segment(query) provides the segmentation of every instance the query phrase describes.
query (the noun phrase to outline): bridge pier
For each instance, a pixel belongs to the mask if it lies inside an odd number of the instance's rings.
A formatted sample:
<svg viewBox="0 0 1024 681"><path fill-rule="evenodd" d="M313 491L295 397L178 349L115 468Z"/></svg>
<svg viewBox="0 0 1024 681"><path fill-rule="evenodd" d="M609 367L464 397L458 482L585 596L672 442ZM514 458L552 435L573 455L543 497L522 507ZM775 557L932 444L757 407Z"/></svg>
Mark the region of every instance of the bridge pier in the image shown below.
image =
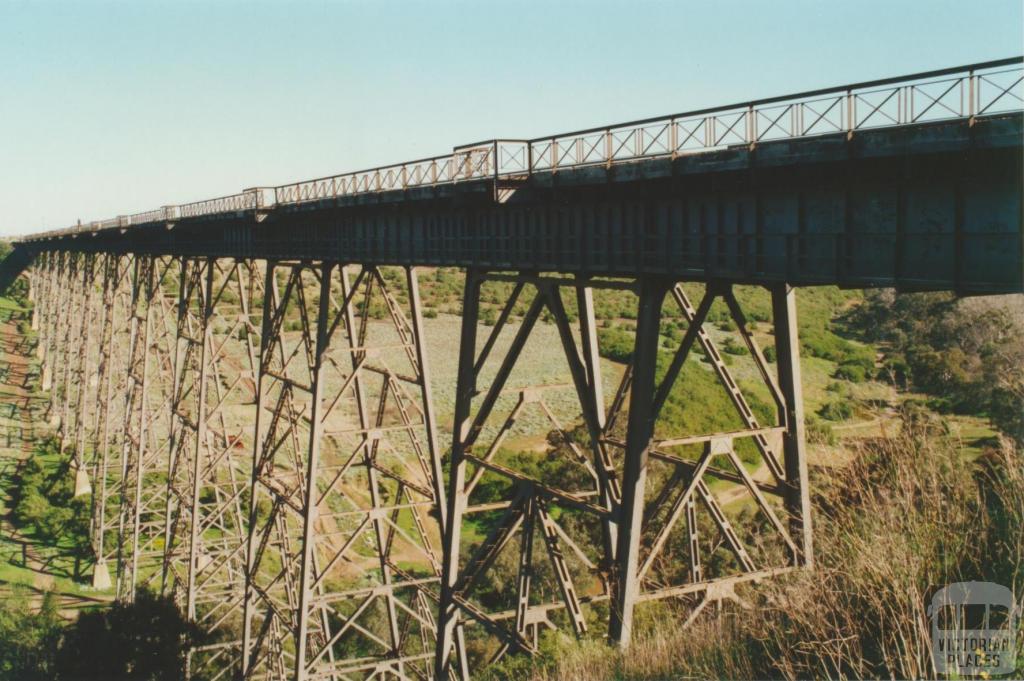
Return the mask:
<svg viewBox="0 0 1024 681"><path fill-rule="evenodd" d="M162 591L173 594L188 618L210 631L229 630L241 620L246 570L245 556L247 512L243 498L250 493L250 465L252 423L256 417L255 380L258 370L256 355L259 332L252 320L254 302L259 298L262 280L254 261L241 259L191 258L181 260L173 397L173 417L167 485L167 504L162 574ZM232 654L237 659L240 641L226 641L212 648L195 649L189 658L193 673Z"/></svg>
<svg viewBox="0 0 1024 681"><path fill-rule="evenodd" d="M812 569L814 564L810 495L808 480L806 440L797 323L796 292L791 286L780 284L771 288L779 386L783 401L784 422L787 428L783 436L786 478L788 485L785 497L785 504L791 520L790 532L797 542L798 551L793 562Z"/></svg>
<svg viewBox="0 0 1024 681"><path fill-rule="evenodd" d="M471 269L466 274L448 494L448 522L446 526L435 678L444 678L452 671L467 679L472 665L467 650L465 623L479 626L498 642L488 658L495 662L509 652L535 652L541 628L554 626L548 614L565 609L570 627L580 636L588 630L574 576L566 557L590 567L591 577L601 584L598 600L607 595L606 561L616 530L612 514L619 495L612 464L600 438L605 420L591 287L588 281L536 276L532 273L504 274ZM568 449L588 483L584 490L565 490L495 460L519 417L538 410ZM572 385L506 386L542 314L550 315L557 328L562 349L573 380ZM514 542L519 533L518 571L514 603L505 611L489 612L477 604L480 594L476 582ZM590 441L588 453L572 441L544 398L549 390L570 387L575 391ZM604 556L590 556L566 534L551 512L554 505L563 505L585 513L605 543ZM489 281L514 286L481 349L477 340L482 286ZM497 367L485 390L478 390L482 374L516 305L528 288L534 295L504 355L495 355ZM463 528L468 515L490 519L492 529L464 563L460 560ZM544 561L550 566L560 601L536 604L535 578ZM485 475L509 484L507 501L471 502ZM504 391L519 395L496 432L488 423ZM576 294L579 328L575 335L561 293ZM545 561L534 554L534 536L540 537ZM479 455L473 448L483 436Z"/></svg>
<svg viewBox="0 0 1024 681"><path fill-rule="evenodd" d="M628 424L622 476L622 499L619 509L619 531L613 572L613 601L609 616L609 638L621 646L627 646L631 638L634 609L640 592L639 558L640 554L648 456L653 442L657 408L655 404L656 374L662 304L670 285L658 278L641 282L640 286L636 333L630 375Z"/></svg>
<svg viewBox="0 0 1024 681"><path fill-rule="evenodd" d="M118 566L117 591L119 600L131 601L138 586L148 585L159 577L162 551L158 543L165 538L168 459L172 416L170 407L173 387L174 311L168 300L178 263L171 257L138 255L135 260L129 343L128 384L124 413L125 421L122 454L121 499L118 527Z"/></svg>
<svg viewBox="0 0 1024 681"><path fill-rule="evenodd" d="M97 312L96 305L97 261L101 256L85 254L80 287L77 325L78 333L77 338L81 343L75 355L75 373L72 380L75 388L73 403L68 416L73 414L74 426L68 425L68 436L74 438L73 465L75 477L75 496L81 496L92 492L86 448L88 439L89 393L97 384L97 377L94 370L93 355L98 352L95 331Z"/></svg>
<svg viewBox="0 0 1024 681"><path fill-rule="evenodd" d="M434 550L440 534L441 473L416 272L411 267L405 271L404 305L393 290L403 283L374 267L353 268L333 262L271 262L267 264L258 383L258 410L249 515L242 651L243 677L304 678L382 672L403 676L428 676L435 638L431 585L437 584L440 561ZM341 651L352 644L365 646L358 660L346 660ZM423 568L402 567L399 556L410 554ZM373 613L382 619L380 628L366 620Z"/></svg>
<svg viewBox="0 0 1024 681"><path fill-rule="evenodd" d="M444 554L436 678L453 672L464 678L485 661L468 656L466 624L482 628L497 645L488 656L492 662L510 651L535 652L539 628L556 626L556 620L582 634L588 626L581 607L608 602L608 637L618 645L628 645L633 629L633 611L640 604L664 598L704 597L694 602L695 616L708 602L735 597L735 584L763 578L810 562L810 529L793 289L778 286L772 293L776 330L777 379L771 372L728 281L709 284L700 306L693 308L682 286L662 277L627 280L587 280L469 271L466 282ZM573 443L567 448L591 480L580 489L567 489L499 460L502 443L530 404L539 404L563 440L570 441L544 401L544 392L561 386L515 387L520 399L495 434L488 421L542 313L549 314L558 329L589 440L587 457ZM738 429L710 434L674 434L658 419L694 347L698 347L737 413ZM613 399L606 406L601 388L592 291L604 288L633 290L638 296L634 350ZM703 325L716 301L725 308L776 408L777 424L763 427ZM780 564L747 548L709 483L713 479L741 485L775 535L778 552L789 558ZM515 608L486 613L476 582L518 538L520 558ZM482 350L477 338L481 288L487 280L516 284ZM478 389L481 373L525 286L537 291L487 387ZM547 585L562 594L561 602L537 603L530 593L543 569L534 557L534 529L539 524L550 533L544 545L553 566L554 582ZM599 547L586 538L573 539L549 511L559 507L593 520L591 536L604 537ZM489 513L491 532L461 561L464 519L473 513ZM484 475L506 479L510 486L506 502L474 502L470 499ZM686 322L687 330L671 358L661 350L661 326L669 317ZM688 557L687 576L667 574L660 562L668 547ZM579 333L572 333L561 289L576 291ZM726 567L711 571L707 562L720 545L729 551ZM651 460L660 467L653 488L647 479ZM629 418L623 429L620 416L628 402ZM686 536L677 539L683 519Z"/></svg>
<svg viewBox="0 0 1024 681"><path fill-rule="evenodd" d="M116 562L118 542L112 533L117 526L122 490L123 433L124 413L118 410L118 404L124 405L123 395L127 394L127 382L133 271L135 258L126 255L106 254L103 268L103 315L99 336L99 355L97 364L96 409L92 440L93 452L91 464L94 495L91 510L90 535L94 556L93 587L105 590L112 586L109 568L110 561Z"/></svg>
<svg viewBox="0 0 1024 681"><path fill-rule="evenodd" d="M52 317L51 330L53 341L48 353L50 369L49 381L43 381L50 388L50 399L47 413L49 423L55 427L61 428L61 399L66 387L66 371L68 367L67 340L69 325L70 301L67 294L73 291L72 283L73 279L68 272L77 253L57 251L54 293L55 313Z"/></svg>

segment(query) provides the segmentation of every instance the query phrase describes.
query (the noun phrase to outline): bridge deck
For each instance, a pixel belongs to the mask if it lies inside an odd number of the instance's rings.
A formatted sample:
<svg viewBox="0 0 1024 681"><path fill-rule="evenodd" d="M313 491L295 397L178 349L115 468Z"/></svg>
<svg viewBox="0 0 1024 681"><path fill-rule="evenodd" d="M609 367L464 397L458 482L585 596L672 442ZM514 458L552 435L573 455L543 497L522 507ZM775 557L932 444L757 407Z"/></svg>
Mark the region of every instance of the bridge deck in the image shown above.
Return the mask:
<svg viewBox="0 0 1024 681"><path fill-rule="evenodd" d="M276 187L257 187L235 195L149 211L27 237L19 245L31 251L56 249L215 255L277 259L330 259L378 264L412 264L561 271L591 276L662 274L684 279L876 286L983 293L1024 291L1024 242L1022 238L1022 57L529 140L494 140L461 147L444 156Z"/></svg>

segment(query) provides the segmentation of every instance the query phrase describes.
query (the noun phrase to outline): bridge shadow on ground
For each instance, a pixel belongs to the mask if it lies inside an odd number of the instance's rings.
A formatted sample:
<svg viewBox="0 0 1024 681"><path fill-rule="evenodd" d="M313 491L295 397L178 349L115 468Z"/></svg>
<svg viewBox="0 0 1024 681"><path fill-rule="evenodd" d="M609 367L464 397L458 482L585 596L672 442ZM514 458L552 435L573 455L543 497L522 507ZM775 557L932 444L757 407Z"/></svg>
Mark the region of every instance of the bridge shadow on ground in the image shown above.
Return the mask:
<svg viewBox="0 0 1024 681"><path fill-rule="evenodd" d="M30 328L30 308L11 298L0 298L0 594L6 595L17 589L29 590L31 602L38 607L45 592L55 591L58 595L59 608L64 617L73 617L76 611L107 604L112 599L107 593L90 590L83 576L88 567L73 546L73 541L59 533L57 538L43 537L32 527L18 522L13 509L22 470L33 456L44 457L37 450L51 432L46 422L47 396L39 390L39 368L33 357L35 335ZM59 468L60 462L51 462Z"/></svg>

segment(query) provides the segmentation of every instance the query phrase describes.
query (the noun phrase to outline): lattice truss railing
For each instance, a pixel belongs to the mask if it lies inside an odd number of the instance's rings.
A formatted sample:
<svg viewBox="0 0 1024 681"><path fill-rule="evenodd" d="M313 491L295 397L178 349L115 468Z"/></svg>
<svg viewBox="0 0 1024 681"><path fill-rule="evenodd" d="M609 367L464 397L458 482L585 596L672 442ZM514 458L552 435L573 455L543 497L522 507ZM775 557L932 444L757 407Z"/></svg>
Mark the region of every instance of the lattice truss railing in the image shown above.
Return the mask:
<svg viewBox="0 0 1024 681"><path fill-rule="evenodd" d="M429 679L435 644L434 599L440 566L438 504L441 476L415 272L406 271L404 285L392 270L342 268L332 263L272 263L268 269L259 376L260 406L251 510L244 646L245 675L250 678L368 678L380 675Z"/></svg>
<svg viewBox="0 0 1024 681"><path fill-rule="evenodd" d="M532 174L701 153L736 146L753 146L772 141L838 134L852 138L858 131L961 119L974 123L978 117L1020 111L1024 106L1024 72L1018 57L746 102L621 123L532 139L496 139L460 146L443 155L269 187L254 187L235 194L100 220L35 235L35 239L79 232L120 229L187 218L270 210L277 206L336 199L344 197L447 185L482 179L494 179L497 199L503 202L511 190L498 186L517 183Z"/></svg>
<svg viewBox="0 0 1024 681"><path fill-rule="evenodd" d="M627 441L626 404L635 399L634 362L628 364L610 401L604 403L592 289L632 289L633 283L594 280L573 285L569 279L470 273L467 280L449 494L451 533L447 539L438 673L465 677L511 652L535 653L542 629L562 626L582 637L601 617L587 605L610 601L614 619L643 601L698 594L692 618L709 602L735 596L735 583L761 578L801 563L803 549L791 536L789 507L798 473L788 474L782 459L782 438L793 418L731 289L711 287L695 310L681 286L674 286L665 314L688 328L674 353L661 352L649 418L658 424L648 448L647 486L623 467ZM674 434L658 418L696 344L735 409L734 430L711 434ZM721 299L775 407L777 422L765 427L759 421L704 325L714 300ZM572 384L528 385L514 379L518 366L531 363L530 340L543 316L554 322ZM547 455L518 456L514 439L523 437L523 420L548 430ZM508 297L482 345L477 338L481 296L491 300ZM637 532L631 533L622 485L639 485ZM725 503L750 497L756 512L739 516L725 510ZM482 293L485 282L497 280L512 289L501 294ZM636 534L632 562L624 539L623 534ZM575 409L565 410L566 392L575 395ZM565 425L582 418L582 426L571 434ZM522 319L517 326L509 322L514 310Z"/></svg>
<svg viewBox="0 0 1024 681"><path fill-rule="evenodd" d="M167 479L172 423L173 376L176 320L175 308L177 279L180 265L173 257L136 256L132 292L125 415L124 435L122 445L122 486L119 522L117 589L118 599L131 600L137 587L159 584L165 538L167 499Z"/></svg>
<svg viewBox="0 0 1024 681"><path fill-rule="evenodd" d="M641 158L696 153L720 148L833 133L851 133L867 129L970 117L1020 109L1024 103L1020 66L903 82L872 84L753 104L736 106L639 122L531 141L532 170L547 170L628 161Z"/></svg>
<svg viewBox="0 0 1024 681"><path fill-rule="evenodd" d="M245 573L247 498L251 477L252 425L256 415L255 385L259 333L257 313L262 302L262 276L250 261L204 258L181 261L172 410L173 414L168 477L166 541L163 557L163 589L174 594L187 616L211 632L240 632ZM195 653L192 660L200 670L214 655Z"/></svg>

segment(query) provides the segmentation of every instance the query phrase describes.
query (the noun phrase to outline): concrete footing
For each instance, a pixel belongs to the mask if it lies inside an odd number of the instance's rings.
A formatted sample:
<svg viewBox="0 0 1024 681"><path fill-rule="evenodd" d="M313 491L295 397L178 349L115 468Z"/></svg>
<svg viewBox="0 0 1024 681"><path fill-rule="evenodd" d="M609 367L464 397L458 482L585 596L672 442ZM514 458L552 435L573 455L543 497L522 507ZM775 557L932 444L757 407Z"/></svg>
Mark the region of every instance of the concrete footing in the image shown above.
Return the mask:
<svg viewBox="0 0 1024 681"><path fill-rule="evenodd" d="M95 566L92 583L93 588L99 590L106 590L111 588L112 584L109 571L105 561L100 560Z"/></svg>

